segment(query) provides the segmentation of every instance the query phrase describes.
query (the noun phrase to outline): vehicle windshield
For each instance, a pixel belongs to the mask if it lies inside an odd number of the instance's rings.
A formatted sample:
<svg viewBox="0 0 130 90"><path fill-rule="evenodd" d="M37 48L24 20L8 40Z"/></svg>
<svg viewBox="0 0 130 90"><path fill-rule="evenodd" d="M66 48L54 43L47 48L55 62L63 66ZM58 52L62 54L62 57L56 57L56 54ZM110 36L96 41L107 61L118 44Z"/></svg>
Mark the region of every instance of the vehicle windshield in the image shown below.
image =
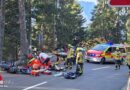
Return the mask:
<svg viewBox="0 0 130 90"><path fill-rule="evenodd" d="M104 45L97 45L90 50L92 50L103 51L109 47L110 46Z"/></svg>

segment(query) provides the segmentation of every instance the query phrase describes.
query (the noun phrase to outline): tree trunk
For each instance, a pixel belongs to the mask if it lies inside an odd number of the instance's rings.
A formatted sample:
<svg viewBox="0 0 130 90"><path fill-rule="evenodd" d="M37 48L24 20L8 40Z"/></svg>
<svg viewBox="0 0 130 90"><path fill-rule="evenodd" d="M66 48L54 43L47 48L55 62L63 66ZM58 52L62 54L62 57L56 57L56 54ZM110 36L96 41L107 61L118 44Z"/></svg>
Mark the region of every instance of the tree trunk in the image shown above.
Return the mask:
<svg viewBox="0 0 130 90"><path fill-rule="evenodd" d="M26 60L26 56L28 52L28 42L27 38L26 25L25 12L25 0L20 0L18 1L19 5L19 16L20 30L20 49L21 53L20 51L20 58L21 56L20 60Z"/></svg>
<svg viewBox="0 0 130 90"><path fill-rule="evenodd" d="M32 46L32 41L31 37L32 31L32 19L31 21L32 15L31 17L32 13L31 11L32 5L31 7L32 1L33 0L26 0L27 5L25 6L26 8L25 7L26 12L26 16L27 20L26 25L27 23L26 27L27 25L26 30L27 28L27 36L29 47ZM29 54L30 53L33 51L29 50Z"/></svg>
<svg viewBox="0 0 130 90"><path fill-rule="evenodd" d="M57 48L57 33L56 28L57 30L56 26L57 24L56 20L57 16L57 12L54 14L54 22L53 35L53 48ZM55 2L55 7L57 11L57 3L58 3L57 0Z"/></svg>
<svg viewBox="0 0 130 90"><path fill-rule="evenodd" d="M5 12L4 8L5 0L0 0L0 62L2 60L3 54L3 47L4 35L5 21L5 14L4 10Z"/></svg>

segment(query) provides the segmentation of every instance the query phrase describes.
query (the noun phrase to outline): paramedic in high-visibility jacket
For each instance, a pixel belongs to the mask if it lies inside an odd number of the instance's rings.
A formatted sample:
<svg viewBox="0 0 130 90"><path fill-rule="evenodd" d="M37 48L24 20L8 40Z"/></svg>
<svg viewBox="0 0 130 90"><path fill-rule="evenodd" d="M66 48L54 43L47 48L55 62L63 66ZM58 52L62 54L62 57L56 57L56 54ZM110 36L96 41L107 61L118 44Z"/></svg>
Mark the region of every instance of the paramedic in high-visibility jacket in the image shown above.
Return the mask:
<svg viewBox="0 0 130 90"><path fill-rule="evenodd" d="M28 58L29 60L27 66L32 69L36 69L34 70L39 69L40 69L41 65L41 64L40 60L39 60L35 58L30 54L29 53Z"/></svg>
<svg viewBox="0 0 130 90"><path fill-rule="evenodd" d="M74 58L74 50L72 45L70 44L68 44L68 50L67 55L66 66L65 64L66 69L72 69L72 62Z"/></svg>
<svg viewBox="0 0 130 90"><path fill-rule="evenodd" d="M121 53L119 49L120 48L116 48L116 50L113 54L113 55L115 62L115 70L120 69L121 59Z"/></svg>
<svg viewBox="0 0 130 90"><path fill-rule="evenodd" d="M129 70L129 74L130 72L130 52L128 52L126 58L127 65Z"/></svg>
<svg viewBox="0 0 130 90"><path fill-rule="evenodd" d="M84 56L82 51L83 50L79 48L77 49L76 62L77 65L76 70L76 74L79 76L83 74L83 66Z"/></svg>

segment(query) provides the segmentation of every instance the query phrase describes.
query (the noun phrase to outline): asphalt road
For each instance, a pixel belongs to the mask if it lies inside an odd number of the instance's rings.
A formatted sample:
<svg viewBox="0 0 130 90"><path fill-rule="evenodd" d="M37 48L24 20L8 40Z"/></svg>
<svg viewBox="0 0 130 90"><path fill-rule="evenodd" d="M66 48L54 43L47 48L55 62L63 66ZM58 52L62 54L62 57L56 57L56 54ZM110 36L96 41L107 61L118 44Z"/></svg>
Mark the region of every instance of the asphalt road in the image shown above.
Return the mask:
<svg viewBox="0 0 130 90"><path fill-rule="evenodd" d="M54 74L57 72L53 72L53 75L45 75L41 75L37 77L30 76L28 75L12 74L2 73L5 81L5 87L0 87L0 90L122 90L122 88L126 85L128 78L128 70L126 66L122 66L120 70L114 70L114 64L104 64L104 65L93 63L85 63L84 66L84 72L83 76L76 78L78 79L71 80L65 79L62 77L55 77Z"/></svg>

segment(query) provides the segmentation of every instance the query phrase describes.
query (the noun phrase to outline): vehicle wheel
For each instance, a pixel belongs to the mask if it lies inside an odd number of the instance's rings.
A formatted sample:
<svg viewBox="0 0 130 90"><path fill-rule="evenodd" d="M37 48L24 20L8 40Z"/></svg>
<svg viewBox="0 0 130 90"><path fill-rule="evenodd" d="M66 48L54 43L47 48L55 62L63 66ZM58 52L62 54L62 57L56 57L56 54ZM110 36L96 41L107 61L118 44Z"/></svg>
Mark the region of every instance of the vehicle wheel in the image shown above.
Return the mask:
<svg viewBox="0 0 130 90"><path fill-rule="evenodd" d="M87 60L85 60L89 63L91 61Z"/></svg>
<svg viewBox="0 0 130 90"><path fill-rule="evenodd" d="M104 64L105 62L105 58L102 58L100 62L100 64Z"/></svg>

